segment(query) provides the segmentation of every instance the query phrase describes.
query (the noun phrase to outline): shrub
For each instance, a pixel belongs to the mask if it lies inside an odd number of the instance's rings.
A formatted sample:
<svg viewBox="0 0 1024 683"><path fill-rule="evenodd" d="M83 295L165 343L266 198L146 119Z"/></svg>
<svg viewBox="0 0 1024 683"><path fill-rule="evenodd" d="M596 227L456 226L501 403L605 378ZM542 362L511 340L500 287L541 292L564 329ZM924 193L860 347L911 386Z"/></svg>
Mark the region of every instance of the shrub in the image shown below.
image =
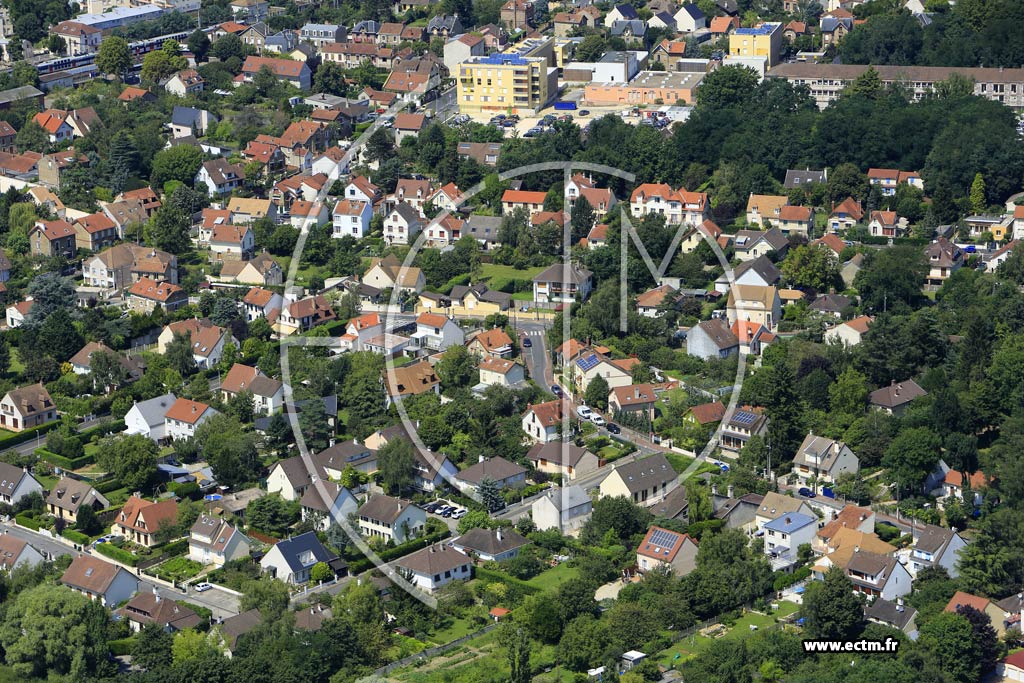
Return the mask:
<svg viewBox="0 0 1024 683"><path fill-rule="evenodd" d="M95 547L96 551L112 559L132 567L136 566L140 559L132 553L116 546L109 542L96 545Z"/></svg>
<svg viewBox="0 0 1024 683"><path fill-rule="evenodd" d="M91 542L91 538L87 535L73 529L63 529L62 536L73 542L84 546L89 544Z"/></svg>
<svg viewBox="0 0 1024 683"><path fill-rule="evenodd" d="M17 524L35 531L39 531L41 524L27 513L19 513L16 517Z"/></svg>
<svg viewBox="0 0 1024 683"><path fill-rule="evenodd" d="M108 641L108 646L112 655L117 656L121 656L132 655L136 640L133 636L128 638Z"/></svg>
<svg viewBox="0 0 1024 683"><path fill-rule="evenodd" d="M79 469L93 463L95 459L90 455L85 455L75 458L68 458L48 450L48 449L40 447L35 449L35 453L41 460L61 469L72 471Z"/></svg>

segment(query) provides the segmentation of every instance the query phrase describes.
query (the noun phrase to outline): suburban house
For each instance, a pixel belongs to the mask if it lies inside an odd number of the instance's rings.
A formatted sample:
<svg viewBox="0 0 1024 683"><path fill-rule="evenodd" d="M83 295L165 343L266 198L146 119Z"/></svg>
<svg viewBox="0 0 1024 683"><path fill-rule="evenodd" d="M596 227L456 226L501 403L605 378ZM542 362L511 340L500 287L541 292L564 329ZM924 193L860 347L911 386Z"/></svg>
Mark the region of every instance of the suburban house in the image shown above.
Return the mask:
<svg viewBox="0 0 1024 683"><path fill-rule="evenodd" d="M6 320L8 328L13 329L19 327L23 324L31 309L34 302L30 299L11 304L6 309Z"/></svg>
<svg viewBox="0 0 1024 683"><path fill-rule="evenodd" d="M192 401L184 398L178 398L168 410L165 416L165 437L173 440L193 438L197 429L201 424L215 415L220 413L205 403Z"/></svg>
<svg viewBox="0 0 1024 683"><path fill-rule="evenodd" d="M563 417L563 403L560 398L546 403L529 405L522 418L522 429L529 437L538 442L545 443L559 439Z"/></svg>
<svg viewBox="0 0 1024 683"><path fill-rule="evenodd" d="M127 297L129 309L135 312L148 314L153 312L158 306L166 311L171 312L188 304L188 294L179 286L169 282L158 282L148 278L141 278L129 287L125 293Z"/></svg>
<svg viewBox="0 0 1024 683"><path fill-rule="evenodd" d="M408 574L410 582L428 592L432 592L456 580L463 580L471 578L471 560L464 554L444 543L439 543L410 554L396 561L394 566Z"/></svg>
<svg viewBox="0 0 1024 683"><path fill-rule="evenodd" d="M25 496L33 492L43 494L43 488L40 482L25 468L20 468L12 464L0 462L0 502L13 506Z"/></svg>
<svg viewBox="0 0 1024 683"><path fill-rule="evenodd" d="M527 470L519 465L499 456L488 458L481 456L478 462L456 474L455 482L461 489L477 489L483 480L489 479L496 483L499 488L522 488L526 483Z"/></svg>
<svg viewBox="0 0 1024 683"><path fill-rule="evenodd" d="M386 403L388 407L393 403L407 396L419 395L427 392L440 393L440 380L431 364L425 359L416 363L399 367L389 368L385 367L383 373L386 392Z"/></svg>
<svg viewBox="0 0 1024 683"><path fill-rule="evenodd" d="M189 534L189 559L200 563L205 566L212 565L219 567L230 561L248 557L251 544L250 540L233 526L223 519L202 513L191 528Z"/></svg>
<svg viewBox="0 0 1024 683"><path fill-rule="evenodd" d="M312 478L301 456L294 456L284 460L280 460L272 466L267 478L267 491L271 494L278 493L284 500L291 501L300 500L305 492L316 479L328 480L327 474L319 464L315 465L317 473Z"/></svg>
<svg viewBox="0 0 1024 683"><path fill-rule="evenodd" d="M337 318L332 306L322 294L295 301L286 301L281 310L276 322L272 326L281 336L288 336L295 333L309 330L319 325L327 323Z"/></svg>
<svg viewBox="0 0 1024 683"><path fill-rule="evenodd" d="M637 548L637 567L641 573L664 569L677 576L685 576L696 568L697 541L688 535L656 526L651 526Z"/></svg>
<svg viewBox="0 0 1024 683"><path fill-rule="evenodd" d="M846 321L828 329L824 333L824 338L826 343L841 343L847 346L855 346L860 343L874 319L869 316L860 316Z"/></svg>
<svg viewBox="0 0 1024 683"><path fill-rule="evenodd" d="M533 301L538 304L557 303L570 303L578 299L584 301L588 298L593 286L593 273L586 269L571 262L568 266L559 262L548 267L536 275L533 279Z"/></svg>
<svg viewBox="0 0 1024 683"><path fill-rule="evenodd" d="M837 513L833 510L831 520L818 530L816 535L815 550L821 552L826 552L829 547L836 547L842 544L841 537L850 532L857 532L863 534L874 534L876 514L870 509L851 505L847 505ZM863 542L858 540L855 545L863 545Z"/></svg>
<svg viewBox="0 0 1024 683"><path fill-rule="evenodd" d="M761 529L764 533L764 553L770 558L773 569L777 571L789 569L797 561L798 549L801 545L812 545L817 528L817 516L800 513L791 513L780 516L764 525Z"/></svg>
<svg viewBox="0 0 1024 683"><path fill-rule="evenodd" d="M788 238L777 227L764 231L740 230L734 236L735 257L742 261L748 261L775 252L782 254L788 249L789 243Z"/></svg>
<svg viewBox="0 0 1024 683"><path fill-rule="evenodd" d="M750 193L746 209L746 223L755 226L770 227L778 221L782 208L790 203L788 196L762 195Z"/></svg>
<svg viewBox="0 0 1024 683"><path fill-rule="evenodd" d="M431 352L443 351L454 345L463 346L465 338L465 334L459 325L451 318L436 313L421 313L416 320L416 331L411 335L412 347Z"/></svg>
<svg viewBox="0 0 1024 683"><path fill-rule="evenodd" d="M845 443L809 433L798 449L793 461L793 474L805 484L812 478L820 485L834 484L838 476L843 473L856 473L859 469L859 459Z"/></svg>
<svg viewBox="0 0 1024 683"><path fill-rule="evenodd" d="M526 379L525 369L523 365L507 359L491 357L487 357L480 361L478 368L480 380L479 386L483 388L494 385L513 387L521 385Z"/></svg>
<svg viewBox="0 0 1024 683"><path fill-rule="evenodd" d="M85 259L83 263L83 277L86 285L116 292L124 289L143 277L150 277L156 280L174 283L178 282L177 257L165 252L129 243L124 243L112 247L100 253Z"/></svg>
<svg viewBox="0 0 1024 683"><path fill-rule="evenodd" d="M737 337L731 330L727 322L719 317L698 323L687 331L686 348L688 354L704 359L721 359L737 353L739 349L739 341Z"/></svg>
<svg viewBox="0 0 1024 683"><path fill-rule="evenodd" d="M654 385L647 383L642 384L634 384L613 388L610 392L608 398L608 412L618 417L622 414L640 415L649 420L653 420L655 416L655 405L657 397Z"/></svg>
<svg viewBox="0 0 1024 683"><path fill-rule="evenodd" d="M381 494L371 496L357 511L359 530L363 536L380 538L398 545L422 534L426 521L426 514L424 510L410 501Z"/></svg>
<svg viewBox="0 0 1024 683"><path fill-rule="evenodd" d="M774 492L765 494L759 506L755 512L754 519L755 528L759 530L766 524L773 520L788 514L799 513L806 516L816 517L814 510L806 501Z"/></svg>
<svg viewBox="0 0 1024 683"><path fill-rule="evenodd" d="M46 558L34 547L24 540L9 534L2 534L0 538L0 571L10 572L20 565L25 565L30 568L35 567Z"/></svg>
<svg viewBox="0 0 1024 683"><path fill-rule="evenodd" d="M527 453L527 458L538 471L570 480L596 472L601 463L599 458L589 450L567 441L549 441L535 444Z"/></svg>
<svg viewBox="0 0 1024 683"><path fill-rule="evenodd" d="M955 498L963 502L965 488L969 488L973 493L972 499L969 503L976 507L980 506L983 501L982 490L989 486L990 478L980 470L970 474L965 486L964 476L962 472L950 468L946 473L942 486L942 494L944 499Z"/></svg>
<svg viewBox="0 0 1024 683"><path fill-rule="evenodd" d="M505 358L512 356L513 346L513 341L503 329L496 327L488 330L476 334L467 345L469 351L482 357Z"/></svg>
<svg viewBox="0 0 1024 683"><path fill-rule="evenodd" d="M362 283L382 290L398 288L403 291L420 293L425 287L425 278L420 268L413 266L405 267L392 253L382 259L378 257L372 258L368 268L361 278Z"/></svg>
<svg viewBox="0 0 1024 683"><path fill-rule="evenodd" d="M602 481L599 487L601 497L623 496L640 505L652 505L659 502L679 485L678 476L663 454L658 453L643 459L620 465L614 464L611 471Z"/></svg>
<svg viewBox="0 0 1024 683"><path fill-rule="evenodd" d="M347 325L345 334L340 337L342 348L355 351L364 350L367 341L382 334L384 330L383 323L379 314L375 313L368 313L350 319Z"/></svg>
<svg viewBox="0 0 1024 683"><path fill-rule="evenodd" d="M151 591L141 591L114 613L127 622L132 632L137 632L147 625L155 624L167 632L174 632L197 628L203 623L203 619L189 607L174 600L165 599L155 589Z"/></svg>
<svg viewBox="0 0 1024 683"><path fill-rule="evenodd" d="M310 90L312 79L312 73L308 65L304 62L275 58L248 56L242 67L242 76L246 82L251 82L263 67L267 67L279 79L287 81L299 89L305 91Z"/></svg>
<svg viewBox="0 0 1024 683"><path fill-rule="evenodd" d="M898 600L912 591L912 578L906 567L893 555L876 553L860 547L854 547L839 550L828 555L828 568L836 567L842 570L852 583L855 591L867 596L878 597L888 600ZM822 580L827 569L817 565L811 569L816 580Z"/></svg>
<svg viewBox="0 0 1024 683"><path fill-rule="evenodd" d="M100 211L85 216L74 221L75 237L77 248L89 251L98 251L113 244L119 237L118 227L104 212Z"/></svg>
<svg viewBox="0 0 1024 683"><path fill-rule="evenodd" d="M226 403L233 397L247 391L252 395L254 404L254 414L271 415L283 408L285 394L284 385L281 381L266 376L256 368L236 363L232 367L222 380L220 390L223 399Z"/></svg>
<svg viewBox="0 0 1024 683"><path fill-rule="evenodd" d="M668 284L662 284L637 296L636 301L636 305L638 314L645 317L654 318L664 315L665 311L665 306L676 300L676 289Z"/></svg>
<svg viewBox="0 0 1024 683"><path fill-rule="evenodd" d="M281 310L284 300L282 296L276 292L259 287L251 287L242 300L245 310L247 321L251 322L261 317L265 318L271 315L272 312Z"/></svg>
<svg viewBox="0 0 1024 683"><path fill-rule="evenodd" d="M312 531L280 541L271 547L259 562L265 573L269 573L272 577L293 585L303 584L310 580L310 570L318 563L329 563L336 558L319 541L315 532Z"/></svg>
<svg viewBox="0 0 1024 683"><path fill-rule="evenodd" d="M928 260L929 270L925 284L926 288L933 291L941 287L944 282L963 265L964 259L963 251L956 245L944 237L940 237L926 248L926 256Z"/></svg>
<svg viewBox="0 0 1024 683"><path fill-rule="evenodd" d="M87 482L64 476L55 484L46 499L47 512L51 515L72 524L77 522L79 510L86 506L92 507L96 511L103 510L111 505L108 500Z"/></svg>
<svg viewBox="0 0 1024 683"><path fill-rule="evenodd" d="M889 386L883 387L870 393L868 401L870 406L892 415L902 416L911 402L916 398L927 395L927 392L912 379L908 379L902 382L893 381Z"/></svg>
<svg viewBox="0 0 1024 683"><path fill-rule="evenodd" d="M726 422L722 430L720 446L724 455L737 456L752 436L762 436L767 432L768 420L761 408L753 408L749 406L743 406L736 409L733 414Z"/></svg>
<svg viewBox="0 0 1024 683"><path fill-rule="evenodd" d="M584 393L595 378L602 377L607 383L610 389L621 386L632 384L631 369L639 361L635 358L619 359L611 359L596 352L586 353L575 360L571 367L572 378L577 392Z"/></svg>
<svg viewBox="0 0 1024 683"><path fill-rule="evenodd" d="M198 319L192 318L171 323L164 327L157 339L157 349L160 354L166 353L167 348L173 341L176 336L184 336L189 339L192 349L194 361L199 368L211 368L219 363L223 353L224 346L229 343L237 344L229 329L216 326L207 318Z"/></svg>
<svg viewBox="0 0 1024 683"><path fill-rule="evenodd" d="M208 243L210 251L210 260L223 262L230 261L247 261L255 255L255 242L254 231L247 226L223 225L217 225L210 233Z"/></svg>
<svg viewBox="0 0 1024 683"><path fill-rule="evenodd" d="M61 584L107 607L111 607L127 600L138 590L138 579L122 567L99 559L91 555L77 555L60 578Z"/></svg>
<svg viewBox="0 0 1024 683"><path fill-rule="evenodd" d="M416 237L426 224L426 221L415 208L406 202L398 202L384 220L383 229L383 236L388 244L412 244Z"/></svg>
<svg viewBox="0 0 1024 683"><path fill-rule="evenodd" d="M907 222L905 218L898 218L896 211L881 211L877 210L871 212L868 227L870 233L872 237L887 237L892 238L905 236L907 229Z"/></svg>
<svg viewBox="0 0 1024 683"><path fill-rule="evenodd" d="M170 393L140 402L135 402L126 414L124 419L127 435L143 435L159 443L166 438L165 428L167 412L177 399L172 393Z"/></svg>
<svg viewBox="0 0 1024 683"><path fill-rule="evenodd" d="M567 487L555 489L548 489L546 493L535 500L531 506L531 517L539 530L558 529L561 533L571 535L577 533L590 517L592 510L592 501L582 488L576 485L572 485Z"/></svg>
<svg viewBox="0 0 1024 683"><path fill-rule="evenodd" d="M966 546L966 542L956 531L931 525L925 525L921 527L914 527L912 531L913 541L911 548L910 567L915 575L923 569L932 566L939 566L944 567L952 578L956 578L959 574L957 566L960 553Z"/></svg>
<svg viewBox="0 0 1024 683"><path fill-rule="evenodd" d="M166 91L179 97L185 97L201 93L204 89L205 81L195 69L185 69L174 74L163 86Z"/></svg>
<svg viewBox="0 0 1024 683"><path fill-rule="evenodd" d="M903 632L912 640L916 640L918 633L916 622L917 610L913 607L904 604L903 598L897 598L894 602L883 598L877 598L865 608L865 616L869 622L891 627Z"/></svg>
<svg viewBox="0 0 1024 683"><path fill-rule="evenodd" d="M738 321L754 322L762 325L771 331L781 320L781 300L776 287L772 286L765 287L754 285L735 285L730 289L727 301L727 314L730 325Z"/></svg>
<svg viewBox="0 0 1024 683"><path fill-rule="evenodd" d="M58 420L58 415L56 407L48 392L40 381L40 383L11 390L0 401L0 428L14 432L19 432Z"/></svg>
<svg viewBox="0 0 1024 683"><path fill-rule="evenodd" d="M860 203L855 200L851 197L849 197L838 205L834 206L827 220L827 224L828 228L831 232L836 233L842 230L848 230L852 228L864 218L864 211Z"/></svg>
<svg viewBox="0 0 1024 683"><path fill-rule="evenodd" d="M162 526L171 526L177 523L177 502L172 499L166 499L159 502L148 501L135 494L128 499L116 517L111 531L117 534L129 541L147 547L152 547L158 543L155 536Z"/></svg>
<svg viewBox="0 0 1024 683"><path fill-rule="evenodd" d="M335 206L332 213L333 236L337 238L349 235L356 239L360 239L369 234L371 220L373 213L372 205L368 202L356 200L341 199Z"/></svg>
<svg viewBox="0 0 1024 683"><path fill-rule="evenodd" d="M330 481L320 481L328 496L326 500L317 486L310 486L302 496L300 503L301 509L301 519L305 521L313 519L317 530L325 531L339 519L345 519L358 508L358 502L349 490Z"/></svg>
<svg viewBox="0 0 1024 683"><path fill-rule="evenodd" d="M51 257L62 256L66 258L72 258L76 252L77 247L75 229L71 224L62 219L50 221L37 221L32 228L28 231L31 253L35 256Z"/></svg>
<svg viewBox="0 0 1024 683"><path fill-rule="evenodd" d="M960 607L970 607L989 617L992 626L995 630L997 637L1002 638L1005 634L1004 622L1006 614L1002 608L987 598L957 590L943 610L949 613L956 613Z"/></svg>
<svg viewBox="0 0 1024 683"><path fill-rule="evenodd" d="M721 421L725 414L726 410L724 404L720 401L690 406L684 414L682 418L684 422L694 425L707 426L714 425Z"/></svg>
<svg viewBox="0 0 1024 683"><path fill-rule="evenodd" d="M635 188L630 197L630 214L634 217L639 218L651 213L665 215L667 225L678 225L685 224L695 226L701 225L708 217L710 203L706 193L687 191L684 187L674 192L668 184L644 183ZM607 16L604 21L609 26Z"/></svg>
<svg viewBox="0 0 1024 683"><path fill-rule="evenodd" d="M511 559L517 556L522 548L531 542L512 529L492 529L480 527L476 527L457 538L452 543L452 547L464 554L475 559L486 562L494 561L499 562Z"/></svg>

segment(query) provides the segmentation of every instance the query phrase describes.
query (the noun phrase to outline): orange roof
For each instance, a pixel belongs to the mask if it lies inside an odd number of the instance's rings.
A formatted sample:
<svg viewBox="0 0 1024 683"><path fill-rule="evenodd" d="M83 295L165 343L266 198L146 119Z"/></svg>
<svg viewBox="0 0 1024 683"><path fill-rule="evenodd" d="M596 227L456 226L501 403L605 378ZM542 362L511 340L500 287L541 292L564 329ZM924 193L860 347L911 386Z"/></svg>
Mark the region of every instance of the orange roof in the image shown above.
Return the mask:
<svg viewBox="0 0 1024 683"><path fill-rule="evenodd" d="M723 17L712 17L709 28L711 33L716 34L727 33L730 28L738 27L739 23L739 18L735 17L721 16Z"/></svg>
<svg viewBox="0 0 1024 683"><path fill-rule="evenodd" d="M429 313L423 313L418 316L416 320L417 325L421 324L430 327L441 328L449 321L444 315Z"/></svg>
<svg viewBox="0 0 1024 683"><path fill-rule="evenodd" d="M961 591L957 591L950 600L943 612L948 612L955 613L960 606L969 606L983 613L991 603L989 599L971 594Z"/></svg>
<svg viewBox="0 0 1024 683"><path fill-rule="evenodd" d="M159 502L154 502L143 499L136 495L132 495L126 502L116 519L116 524L125 527L145 533L155 533L165 520L170 523L176 523L178 510L176 501L167 499ZM140 514L142 518L140 525Z"/></svg>
<svg viewBox="0 0 1024 683"><path fill-rule="evenodd" d="M704 425L721 421L725 414L725 406L720 400L715 402L691 406L687 412L693 415L699 424Z"/></svg>
<svg viewBox="0 0 1024 683"><path fill-rule="evenodd" d="M248 292L243 299L244 303L261 307L265 307L271 300L275 292L258 287L252 287Z"/></svg>
<svg viewBox="0 0 1024 683"><path fill-rule="evenodd" d="M87 232L91 234L116 228L115 224L104 212L98 212L78 219L76 222L84 228Z"/></svg>
<svg viewBox="0 0 1024 683"><path fill-rule="evenodd" d="M38 221L33 228L33 232L38 229L42 232L44 237L48 240L53 240L75 235L74 228L66 220L57 220L53 221Z"/></svg>
<svg viewBox="0 0 1024 683"><path fill-rule="evenodd" d="M556 353L565 357L566 361L572 360L586 349L586 345L573 338L571 338L556 348Z"/></svg>
<svg viewBox="0 0 1024 683"><path fill-rule="evenodd" d="M544 426L554 426L561 422L563 414L563 402L560 398L556 400L528 406L527 412L533 412L540 423Z"/></svg>
<svg viewBox="0 0 1024 683"><path fill-rule="evenodd" d="M709 219L705 219L701 225L701 227L705 229L710 236L717 239L722 233L721 228L715 223Z"/></svg>
<svg viewBox="0 0 1024 683"><path fill-rule="evenodd" d="M157 282L148 278L141 278L138 282L134 283L129 290L130 295L153 300L160 302L165 302L171 299L174 294L183 293L182 288L177 285L167 282Z"/></svg>
<svg viewBox="0 0 1024 683"><path fill-rule="evenodd" d="M852 329L862 334L866 333L873 320L870 316L859 316L861 317L854 318L846 322L845 324Z"/></svg>
<svg viewBox="0 0 1024 683"><path fill-rule="evenodd" d="M238 393L251 385L252 381L260 372L255 368L245 365L239 363L235 363L228 372L221 384L221 390L231 393Z"/></svg>
<svg viewBox="0 0 1024 683"><path fill-rule="evenodd" d="M865 520L874 513L868 508L862 508L851 505L846 505L840 512L836 518L826 524L823 528L818 531L818 537L827 540L833 537L840 530L845 528L856 529Z"/></svg>
<svg viewBox="0 0 1024 683"><path fill-rule="evenodd" d="M62 125L64 125L68 116L68 111L49 109L35 115L32 119L50 134L56 134Z"/></svg>
<svg viewBox="0 0 1024 683"><path fill-rule="evenodd" d="M1024 219L1024 205L1016 205L1014 208L1014 219Z"/></svg>
<svg viewBox="0 0 1024 683"><path fill-rule="evenodd" d="M531 217L531 225L538 226L550 222L552 222L564 228L565 213L560 211L541 211Z"/></svg>
<svg viewBox="0 0 1024 683"><path fill-rule="evenodd" d="M731 331L741 343L745 343L749 342L755 338L759 330L763 328L763 325L749 320L737 320L731 327Z"/></svg>
<svg viewBox="0 0 1024 683"><path fill-rule="evenodd" d="M633 367L640 364L640 360L636 358L625 358L627 359L609 360L611 364L628 373L631 373Z"/></svg>
<svg viewBox="0 0 1024 683"><path fill-rule="evenodd" d="M349 325L353 325L357 331L367 329L379 325L381 321L379 315L376 313L370 313L352 319L349 321Z"/></svg>
<svg viewBox="0 0 1024 683"><path fill-rule="evenodd" d="M876 220L883 225L895 225L898 219L896 211L881 211L877 210L871 212L871 220L874 221Z"/></svg>
<svg viewBox="0 0 1024 683"><path fill-rule="evenodd" d="M977 490L987 486L989 478L980 470L971 474L969 480L969 485L972 490ZM963 476L961 472L951 469L946 474L944 482L952 487L963 488Z"/></svg>
<svg viewBox="0 0 1024 683"><path fill-rule="evenodd" d="M607 239L607 234L609 227L607 224L599 223L592 228L588 234L586 239L589 241L603 241Z"/></svg>
<svg viewBox="0 0 1024 683"><path fill-rule="evenodd" d="M144 97L150 93L147 90L131 86L127 86L117 98L121 101L133 101Z"/></svg>
<svg viewBox="0 0 1024 683"><path fill-rule="evenodd" d="M270 69L275 76L287 78L296 78L300 76L303 68L308 68L305 62L301 62L275 58L248 56L245 61L242 68L243 73L255 74L261 70L264 66Z"/></svg>
<svg viewBox="0 0 1024 683"><path fill-rule="evenodd" d="M494 328L480 333L475 338L484 348L488 352L511 345L512 340L506 332L500 328Z"/></svg>
<svg viewBox="0 0 1024 683"><path fill-rule="evenodd" d="M831 233L830 233L810 243L813 245L822 245L830 249L837 254L840 254L846 246L845 242L836 235Z"/></svg>
<svg viewBox="0 0 1024 683"><path fill-rule="evenodd" d="M779 219L785 221L809 221L812 214L812 209L808 207L785 205L779 209Z"/></svg>
<svg viewBox="0 0 1024 683"><path fill-rule="evenodd" d="M518 190L507 190L503 193L502 200L503 203L534 204L543 205L546 196L545 192L526 191Z"/></svg>
<svg viewBox="0 0 1024 683"><path fill-rule="evenodd" d="M365 202L354 200L349 200L345 199L338 202L335 207L333 213L335 215L342 215L357 216L361 215L366 208L367 204Z"/></svg>
<svg viewBox="0 0 1024 683"><path fill-rule="evenodd" d="M396 130L404 130L419 131L424 127L426 120L425 115L421 114L400 113L396 115L394 120L393 125Z"/></svg>
<svg viewBox="0 0 1024 683"><path fill-rule="evenodd" d="M210 408L207 404L193 401L183 398L178 398L165 415L165 419L170 419L189 424L194 424Z"/></svg>
<svg viewBox="0 0 1024 683"><path fill-rule="evenodd" d="M864 213L860 203L855 200L851 197L849 197L834 208L832 214L841 213L846 213L858 221L862 218Z"/></svg>
<svg viewBox="0 0 1024 683"><path fill-rule="evenodd" d="M696 547L697 541L686 534L668 530L657 526L651 526L645 537L637 548L637 554L668 563L672 563L687 541L691 542ZM662 538L670 538L674 541L670 547L666 547ZM658 543L654 542L656 535Z"/></svg>

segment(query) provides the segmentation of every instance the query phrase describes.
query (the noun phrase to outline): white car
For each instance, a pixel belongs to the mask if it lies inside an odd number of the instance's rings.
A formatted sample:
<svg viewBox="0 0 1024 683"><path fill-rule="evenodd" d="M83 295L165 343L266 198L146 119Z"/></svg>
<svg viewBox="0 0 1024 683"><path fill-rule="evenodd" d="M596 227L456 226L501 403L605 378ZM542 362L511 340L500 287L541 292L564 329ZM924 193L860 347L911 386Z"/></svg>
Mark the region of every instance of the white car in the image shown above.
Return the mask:
<svg viewBox="0 0 1024 683"><path fill-rule="evenodd" d="M457 520L463 518L467 513L467 509L462 508L451 514L451 518Z"/></svg>
<svg viewBox="0 0 1024 683"><path fill-rule="evenodd" d="M210 583L206 582L201 582L196 584L195 584L194 588L196 592L204 592L211 589L213 587Z"/></svg>
<svg viewBox="0 0 1024 683"><path fill-rule="evenodd" d="M606 426L606 420L600 415L596 413L591 413L590 418L589 418L592 423L599 427Z"/></svg>
<svg viewBox="0 0 1024 683"><path fill-rule="evenodd" d="M582 405L577 407L576 411L578 416L584 419L589 420L594 412L590 408L584 405Z"/></svg>

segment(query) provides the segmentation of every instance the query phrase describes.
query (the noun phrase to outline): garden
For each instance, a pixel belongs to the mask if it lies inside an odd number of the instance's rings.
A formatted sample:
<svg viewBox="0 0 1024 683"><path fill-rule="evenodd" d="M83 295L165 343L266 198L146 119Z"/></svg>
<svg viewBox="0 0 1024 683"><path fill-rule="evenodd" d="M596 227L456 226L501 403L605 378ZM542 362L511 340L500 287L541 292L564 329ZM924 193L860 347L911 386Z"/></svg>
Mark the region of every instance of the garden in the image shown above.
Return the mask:
<svg viewBox="0 0 1024 683"><path fill-rule="evenodd" d="M202 570L204 566L200 563L182 556L178 556L170 559L153 567L146 569L145 573L170 582L177 583L196 577Z"/></svg>

